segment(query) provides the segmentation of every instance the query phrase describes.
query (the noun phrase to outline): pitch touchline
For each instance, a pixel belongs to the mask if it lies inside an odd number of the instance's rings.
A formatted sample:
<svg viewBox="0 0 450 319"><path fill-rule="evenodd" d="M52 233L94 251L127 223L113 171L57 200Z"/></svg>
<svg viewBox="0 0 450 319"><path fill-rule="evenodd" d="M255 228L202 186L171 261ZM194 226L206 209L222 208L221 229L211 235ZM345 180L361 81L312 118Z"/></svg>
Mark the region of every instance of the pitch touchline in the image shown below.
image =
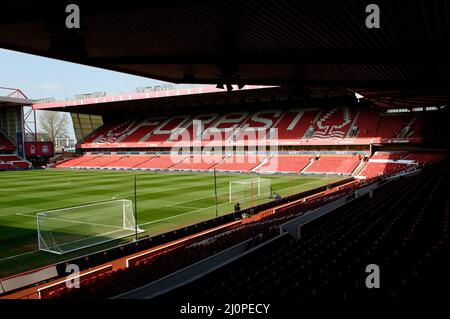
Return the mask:
<svg viewBox="0 0 450 319"><path fill-rule="evenodd" d="M22 256L34 253L39 252L39 250L33 250L35 251L31 251L15 255L6 257L0 259L0 261L2 261L6 260L11 259Z"/></svg>

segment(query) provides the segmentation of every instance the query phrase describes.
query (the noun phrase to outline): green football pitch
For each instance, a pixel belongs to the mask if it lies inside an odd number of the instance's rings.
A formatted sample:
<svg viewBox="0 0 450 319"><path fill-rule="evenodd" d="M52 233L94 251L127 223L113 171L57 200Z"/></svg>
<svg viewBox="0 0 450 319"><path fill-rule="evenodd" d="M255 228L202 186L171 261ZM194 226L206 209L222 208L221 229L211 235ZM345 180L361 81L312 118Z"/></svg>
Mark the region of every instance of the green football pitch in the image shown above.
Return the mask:
<svg viewBox="0 0 450 319"><path fill-rule="evenodd" d="M154 235L216 217L216 203L218 216L232 212L235 203L229 200L229 181L248 180L259 177L270 180L273 191L283 196L315 188L334 181L339 178L308 177L272 175L257 176L249 174L217 174L217 203L215 194L214 175L207 173L183 173L112 171L35 170L37 171L0 172L0 278L6 276L82 255L128 241L133 240L132 236L111 242L80 250L62 255L58 255L38 250L37 242L36 213L40 212L121 199L126 199L136 203L139 228L145 231L139 235ZM247 207L272 200L265 194L259 197L254 194L253 199L246 197L240 200L241 208Z"/></svg>

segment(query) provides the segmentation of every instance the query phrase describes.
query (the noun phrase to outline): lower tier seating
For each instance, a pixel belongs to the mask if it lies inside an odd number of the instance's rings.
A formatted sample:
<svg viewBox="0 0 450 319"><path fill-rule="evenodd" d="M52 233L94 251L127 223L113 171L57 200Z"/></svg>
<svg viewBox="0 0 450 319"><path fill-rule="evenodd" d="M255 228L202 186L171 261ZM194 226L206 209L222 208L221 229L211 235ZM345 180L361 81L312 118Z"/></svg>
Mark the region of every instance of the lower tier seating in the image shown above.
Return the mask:
<svg viewBox="0 0 450 319"><path fill-rule="evenodd" d="M384 163L372 162L368 162L364 168L360 173L359 175L368 178L377 177L377 176L394 174L395 173L400 172L412 167L411 165L395 163Z"/></svg>
<svg viewBox="0 0 450 319"><path fill-rule="evenodd" d="M444 159L447 156L443 154L437 154L419 153L410 153L403 159L408 160L413 160L420 164L427 164Z"/></svg>
<svg viewBox="0 0 450 319"><path fill-rule="evenodd" d="M359 155L349 156L327 156L325 155L314 161L305 171L305 173L317 173L346 174L351 174L356 168L360 162L360 158Z"/></svg>
<svg viewBox="0 0 450 319"><path fill-rule="evenodd" d="M408 153L406 152L375 152L374 156L373 154L371 158L372 159L378 159L395 160L399 160L403 158Z"/></svg>
<svg viewBox="0 0 450 319"><path fill-rule="evenodd" d="M198 170L202 171L211 169L212 168L223 160L223 156L206 155L198 156L194 155L192 156L187 156L184 160L177 164L171 167L171 169L178 170Z"/></svg>
<svg viewBox="0 0 450 319"><path fill-rule="evenodd" d="M155 155L123 155L119 160L113 161L105 165L104 166L104 167L125 168L133 168L139 165L141 165L151 160L154 156Z"/></svg>
<svg viewBox="0 0 450 319"><path fill-rule="evenodd" d="M8 155L0 154L0 170L14 170L21 169L19 170L31 168L30 167L30 162L26 161L20 157L15 155Z"/></svg>
<svg viewBox="0 0 450 319"><path fill-rule="evenodd" d="M294 173L298 173L310 163L311 156L307 155L280 155L278 156L274 155L266 162L255 170L258 172L273 172Z"/></svg>
<svg viewBox="0 0 450 319"><path fill-rule="evenodd" d="M186 156L182 155L155 155L152 159L136 166L134 167L136 168L147 169L165 169L170 168L176 164L182 161Z"/></svg>
<svg viewBox="0 0 450 319"><path fill-rule="evenodd" d="M366 195L303 227L300 241L285 236L202 278L157 298L155 302L174 300L183 303L188 299L192 304L217 300L238 300L243 303L257 300L274 301L289 300L290 305L297 309L308 306L319 306L343 303L377 305L394 302L401 303L411 306L411 302L444 302L448 302L449 264L447 253L449 248L448 235L449 210L447 192L449 180L447 164L425 169L422 173L392 181L374 192L372 196ZM379 265L381 273L381 289L367 289L365 282L367 277L366 268L369 264Z"/></svg>
<svg viewBox="0 0 450 319"><path fill-rule="evenodd" d="M219 171L249 171L253 168L257 166L266 157L263 155L233 155L229 156L226 156L224 160L220 163L215 166L214 168Z"/></svg>
<svg viewBox="0 0 450 319"><path fill-rule="evenodd" d="M7 136L5 136L0 130L0 150L13 150L16 148L15 146Z"/></svg>

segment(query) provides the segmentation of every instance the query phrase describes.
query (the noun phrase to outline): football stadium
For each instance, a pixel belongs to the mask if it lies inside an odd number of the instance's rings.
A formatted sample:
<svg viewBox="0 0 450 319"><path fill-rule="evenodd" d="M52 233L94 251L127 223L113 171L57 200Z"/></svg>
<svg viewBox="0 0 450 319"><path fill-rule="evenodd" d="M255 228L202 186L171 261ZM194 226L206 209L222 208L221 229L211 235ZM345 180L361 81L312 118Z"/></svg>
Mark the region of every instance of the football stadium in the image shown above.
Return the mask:
<svg viewBox="0 0 450 319"><path fill-rule="evenodd" d="M171 304L175 314L201 314L196 305L211 305L211 317L223 312L245 315L272 314L269 307L281 301L294 308L314 305L366 303L403 304L432 302L439 305L449 296L438 291L448 290L448 219L449 215L448 134L448 1L411 1L403 6L397 1L382 1L373 8L364 1L283 1L260 2L189 1L154 4L129 2L105 6L84 1L49 6L29 1L6 1L7 11L21 14L0 14L0 48L165 81L171 85L141 87L118 94L101 91L103 84L64 100L28 96L26 87L10 88L8 83L0 83L0 304L7 299L35 300L146 299L155 304ZM42 137L38 114L65 114L73 127L76 140L74 149L61 148L52 136Z"/></svg>

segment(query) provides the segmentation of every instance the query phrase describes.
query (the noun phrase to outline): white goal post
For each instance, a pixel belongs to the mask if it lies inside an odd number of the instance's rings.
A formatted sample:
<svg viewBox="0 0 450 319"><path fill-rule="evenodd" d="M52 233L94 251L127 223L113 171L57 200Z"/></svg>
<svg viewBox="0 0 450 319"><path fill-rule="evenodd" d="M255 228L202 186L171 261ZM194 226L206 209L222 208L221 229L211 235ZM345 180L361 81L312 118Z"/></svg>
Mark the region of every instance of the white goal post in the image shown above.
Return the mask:
<svg viewBox="0 0 450 319"><path fill-rule="evenodd" d="M246 200L252 198L266 196L271 197L271 180L269 179L261 178L252 178L233 181L229 181L229 202L241 201Z"/></svg>
<svg viewBox="0 0 450 319"><path fill-rule="evenodd" d="M36 214L38 243L39 250L55 253L60 255L129 236L142 231L136 224L132 201L123 199L116 200L39 212Z"/></svg>

